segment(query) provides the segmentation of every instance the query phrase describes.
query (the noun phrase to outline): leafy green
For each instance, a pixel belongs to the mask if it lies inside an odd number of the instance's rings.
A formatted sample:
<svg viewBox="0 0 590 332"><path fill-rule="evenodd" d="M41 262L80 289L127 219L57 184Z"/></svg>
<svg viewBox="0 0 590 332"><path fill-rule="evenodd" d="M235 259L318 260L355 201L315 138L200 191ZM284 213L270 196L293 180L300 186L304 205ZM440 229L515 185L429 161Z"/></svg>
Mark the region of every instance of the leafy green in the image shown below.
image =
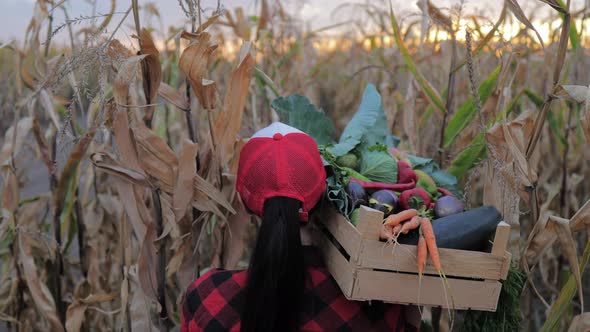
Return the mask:
<svg viewBox="0 0 590 332"><path fill-rule="evenodd" d="M304 96L297 94L286 97L280 97L272 101L271 107L276 110L281 121L306 133L315 139L317 144L327 144L331 142L334 129L332 121L327 117L323 111L318 111L314 105Z"/></svg>
<svg viewBox="0 0 590 332"><path fill-rule="evenodd" d="M414 170L421 170L428 174L435 182L437 186L448 190L458 197L462 196L462 193L458 183L457 178L453 175L440 169L439 165L433 160L429 158L425 158L407 154L407 156Z"/></svg>
<svg viewBox="0 0 590 332"><path fill-rule="evenodd" d="M361 152L361 160L360 173L375 182L388 183L397 183L397 163L385 146L385 150L383 145L376 145Z"/></svg>
<svg viewBox="0 0 590 332"><path fill-rule="evenodd" d="M335 172L329 175L326 179L326 191L328 200L335 206L342 215L348 216L349 212L349 208L347 195L342 181L340 180L340 176Z"/></svg>
<svg viewBox="0 0 590 332"><path fill-rule="evenodd" d="M337 157L345 154L349 152L359 145L363 148L379 143L385 142L389 133L380 95L373 84L368 84L366 88L360 105L357 111L351 120L345 128L338 143L328 149Z"/></svg>

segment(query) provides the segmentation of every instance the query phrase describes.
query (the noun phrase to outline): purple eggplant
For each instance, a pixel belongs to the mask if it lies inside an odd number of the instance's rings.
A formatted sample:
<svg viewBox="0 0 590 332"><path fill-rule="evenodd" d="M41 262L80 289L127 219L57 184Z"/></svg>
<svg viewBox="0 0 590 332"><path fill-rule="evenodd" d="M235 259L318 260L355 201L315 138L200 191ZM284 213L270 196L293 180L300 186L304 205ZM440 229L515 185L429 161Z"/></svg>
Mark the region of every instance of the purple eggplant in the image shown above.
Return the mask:
<svg viewBox="0 0 590 332"><path fill-rule="evenodd" d="M366 191L364 189L361 185L355 182L349 182L345 189L349 201L349 205L351 205L352 209L356 209L361 205L366 205L368 204Z"/></svg>
<svg viewBox="0 0 590 332"><path fill-rule="evenodd" d="M384 213L385 216L387 216L394 212L397 208L399 204L399 198L396 193L390 190L385 189L374 192L369 199L369 206L374 209L378 210Z"/></svg>
<svg viewBox="0 0 590 332"><path fill-rule="evenodd" d="M439 218L446 217L455 214L460 213L464 211L464 203L460 200L455 197L451 196L444 196L437 201L434 208L435 215Z"/></svg>

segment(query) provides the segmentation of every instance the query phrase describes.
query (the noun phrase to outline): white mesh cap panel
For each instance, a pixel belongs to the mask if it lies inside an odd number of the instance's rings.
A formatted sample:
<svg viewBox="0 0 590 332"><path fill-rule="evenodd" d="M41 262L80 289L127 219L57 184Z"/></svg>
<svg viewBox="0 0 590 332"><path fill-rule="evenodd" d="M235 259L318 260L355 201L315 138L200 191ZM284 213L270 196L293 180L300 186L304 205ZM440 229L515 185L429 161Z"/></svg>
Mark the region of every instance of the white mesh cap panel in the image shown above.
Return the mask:
<svg viewBox="0 0 590 332"><path fill-rule="evenodd" d="M275 122L270 125L260 130L254 134L251 138L255 138L262 137L272 138L274 134L279 133L284 136L291 133L304 133L297 129L280 122Z"/></svg>

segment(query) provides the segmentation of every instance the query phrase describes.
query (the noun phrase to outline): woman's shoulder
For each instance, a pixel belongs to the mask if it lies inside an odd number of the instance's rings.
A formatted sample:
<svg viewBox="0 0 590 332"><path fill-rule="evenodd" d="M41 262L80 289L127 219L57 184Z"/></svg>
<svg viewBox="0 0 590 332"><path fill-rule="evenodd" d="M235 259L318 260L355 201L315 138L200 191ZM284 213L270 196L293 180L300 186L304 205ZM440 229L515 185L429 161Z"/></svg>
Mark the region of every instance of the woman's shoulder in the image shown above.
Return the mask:
<svg viewBox="0 0 590 332"><path fill-rule="evenodd" d="M183 325L187 326L193 324L203 327L219 324L219 328L227 330L231 329L236 322L235 317L239 317L238 313L242 291L245 285L247 271L234 271L219 269L212 269L193 282L187 289L184 301L182 313L183 319Z"/></svg>

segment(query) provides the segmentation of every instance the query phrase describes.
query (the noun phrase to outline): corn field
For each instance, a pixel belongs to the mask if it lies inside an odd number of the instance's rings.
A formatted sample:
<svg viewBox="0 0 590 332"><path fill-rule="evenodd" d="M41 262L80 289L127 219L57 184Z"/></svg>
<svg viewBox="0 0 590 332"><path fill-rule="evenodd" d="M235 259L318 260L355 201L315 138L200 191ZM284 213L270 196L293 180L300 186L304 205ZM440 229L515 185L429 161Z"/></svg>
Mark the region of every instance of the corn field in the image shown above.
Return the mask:
<svg viewBox="0 0 590 332"><path fill-rule="evenodd" d="M178 331L181 299L188 284L210 268L245 269L257 230L235 193L235 177L240 149L250 135L280 117L270 106L275 98L296 93L306 96L333 120L339 133L355 111L367 83L375 84L381 94L389 127L407 151L437 160L441 166L460 180L468 206L494 205L511 226L510 252L527 279L520 301L523 331L589 331L590 275L585 271L590 257L590 76L590 36L586 35L590 2L563 0L503 0L499 17L487 17L466 11L464 0L455 0L445 7L429 0L418 0L409 12L385 1L340 4L334 12L344 22L313 30L288 10L280 0L258 0L249 8L225 8L223 1L205 9L199 0L169 1L186 18L175 27L163 27L158 6L147 1L110 0L109 13L71 18L64 3L77 0L36 0L24 39L0 44L0 146L1 186L0 253L0 331ZM123 25L135 30L130 39L117 39ZM549 14L551 23L534 19L539 10ZM88 0L89 9L99 0ZM519 2L535 9L526 11Z"/></svg>

